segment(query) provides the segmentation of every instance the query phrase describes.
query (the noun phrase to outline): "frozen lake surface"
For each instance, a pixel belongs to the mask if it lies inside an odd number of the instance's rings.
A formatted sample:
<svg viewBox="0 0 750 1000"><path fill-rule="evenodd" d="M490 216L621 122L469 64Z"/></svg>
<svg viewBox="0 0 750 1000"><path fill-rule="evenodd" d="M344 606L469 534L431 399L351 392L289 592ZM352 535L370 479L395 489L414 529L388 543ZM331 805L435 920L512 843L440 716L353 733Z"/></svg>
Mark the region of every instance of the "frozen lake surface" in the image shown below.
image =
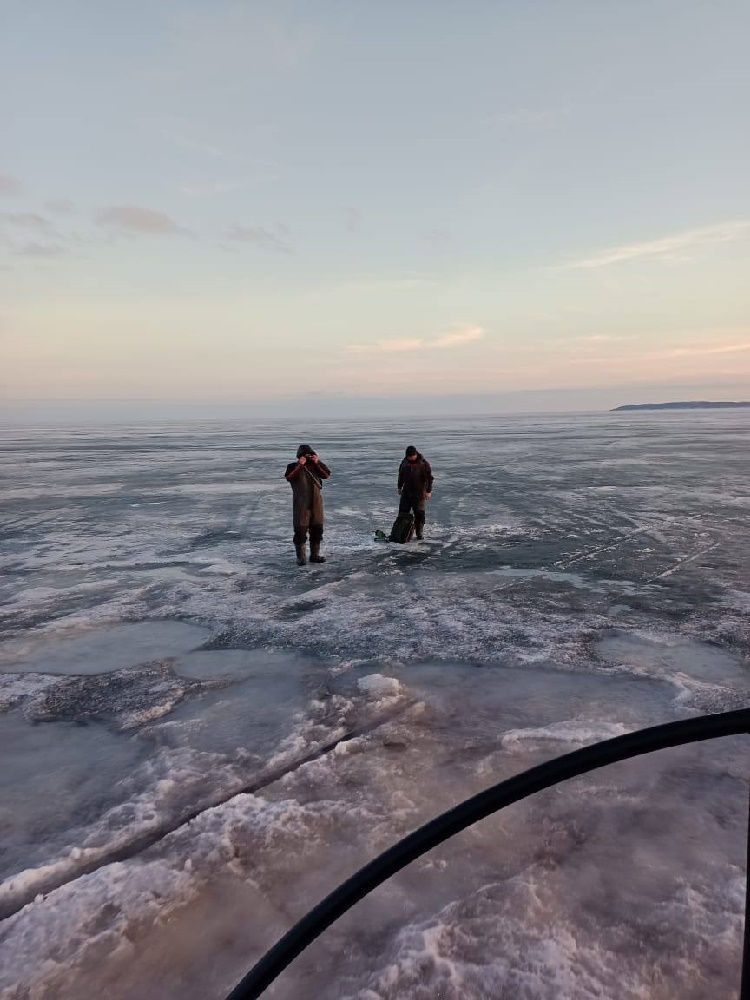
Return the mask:
<svg viewBox="0 0 750 1000"><path fill-rule="evenodd" d="M476 419L451 422L325 422L315 427L227 423L64 430L0 430L0 997L4 999L221 1000L257 957L302 914L360 865L424 821L498 780L573 748L669 719L746 706L750 698L750 413L736 411ZM718 1000L737 996L744 891L749 742L733 737L620 764L536 796L480 823L393 878L319 939L267 992L278 1000L439 1000L591 998ZM328 564L299 569L293 561L290 494L281 474L300 440L311 439L335 473L326 487ZM396 508L395 473L405 445L414 442L437 473L425 541L402 548L373 542L373 531L389 528Z"/></svg>

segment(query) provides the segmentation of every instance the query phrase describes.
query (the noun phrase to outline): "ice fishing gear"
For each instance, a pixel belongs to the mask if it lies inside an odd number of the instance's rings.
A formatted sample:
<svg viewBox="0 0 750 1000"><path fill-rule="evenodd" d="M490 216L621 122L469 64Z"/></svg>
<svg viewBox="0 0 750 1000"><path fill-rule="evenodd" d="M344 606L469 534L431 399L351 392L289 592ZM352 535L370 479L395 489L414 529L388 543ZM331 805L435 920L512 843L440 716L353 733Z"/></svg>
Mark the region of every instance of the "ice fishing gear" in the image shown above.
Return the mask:
<svg viewBox="0 0 750 1000"><path fill-rule="evenodd" d="M412 512L398 514L391 530L390 541L402 544L409 542L413 536L415 525L415 520Z"/></svg>

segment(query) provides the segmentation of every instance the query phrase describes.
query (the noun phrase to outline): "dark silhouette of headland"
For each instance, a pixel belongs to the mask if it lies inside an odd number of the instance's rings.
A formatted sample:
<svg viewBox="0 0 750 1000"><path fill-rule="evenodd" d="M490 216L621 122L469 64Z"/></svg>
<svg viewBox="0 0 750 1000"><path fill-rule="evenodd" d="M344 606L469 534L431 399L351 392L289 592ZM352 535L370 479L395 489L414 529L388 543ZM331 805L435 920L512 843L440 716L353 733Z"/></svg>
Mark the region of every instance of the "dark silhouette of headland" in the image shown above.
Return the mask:
<svg viewBox="0 0 750 1000"><path fill-rule="evenodd" d="M722 409L741 408L750 408L750 401L682 401L678 402L655 403L637 404L627 404L613 408L610 412L641 411L666 410Z"/></svg>

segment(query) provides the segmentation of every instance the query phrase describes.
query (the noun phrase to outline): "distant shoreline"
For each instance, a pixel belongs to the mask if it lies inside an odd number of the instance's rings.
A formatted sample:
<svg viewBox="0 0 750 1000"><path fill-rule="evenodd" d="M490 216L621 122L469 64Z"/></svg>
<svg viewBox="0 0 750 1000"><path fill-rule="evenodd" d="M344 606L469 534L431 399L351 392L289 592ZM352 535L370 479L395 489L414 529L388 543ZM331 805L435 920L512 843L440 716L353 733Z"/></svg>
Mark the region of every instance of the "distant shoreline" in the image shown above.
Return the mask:
<svg viewBox="0 0 750 1000"><path fill-rule="evenodd" d="M609 412L668 410L688 410L750 408L750 401L684 401L678 402L635 404L626 404L614 408Z"/></svg>

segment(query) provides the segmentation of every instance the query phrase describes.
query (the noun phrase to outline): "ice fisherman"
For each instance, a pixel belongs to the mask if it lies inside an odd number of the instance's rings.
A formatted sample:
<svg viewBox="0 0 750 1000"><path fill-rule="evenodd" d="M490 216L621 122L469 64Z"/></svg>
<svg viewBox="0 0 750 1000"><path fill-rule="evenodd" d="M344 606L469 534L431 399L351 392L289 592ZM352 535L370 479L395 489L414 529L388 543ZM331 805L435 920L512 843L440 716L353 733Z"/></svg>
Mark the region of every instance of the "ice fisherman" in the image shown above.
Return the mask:
<svg viewBox="0 0 750 1000"><path fill-rule="evenodd" d="M399 514L413 512L416 537L419 540L423 539L424 527L426 516L426 500L431 499L433 484L433 474L430 464L413 444L405 449L405 456L400 464L398 474L398 492L400 496Z"/></svg>
<svg viewBox="0 0 750 1000"><path fill-rule="evenodd" d="M297 450L297 460L286 467L285 477L291 486L293 494L293 511L294 543L298 566L305 565L307 561L306 546L308 531L310 538L310 563L323 563L327 560L320 553L320 549L324 527L324 508L322 492L322 481L330 477L331 471L309 444L301 444Z"/></svg>

